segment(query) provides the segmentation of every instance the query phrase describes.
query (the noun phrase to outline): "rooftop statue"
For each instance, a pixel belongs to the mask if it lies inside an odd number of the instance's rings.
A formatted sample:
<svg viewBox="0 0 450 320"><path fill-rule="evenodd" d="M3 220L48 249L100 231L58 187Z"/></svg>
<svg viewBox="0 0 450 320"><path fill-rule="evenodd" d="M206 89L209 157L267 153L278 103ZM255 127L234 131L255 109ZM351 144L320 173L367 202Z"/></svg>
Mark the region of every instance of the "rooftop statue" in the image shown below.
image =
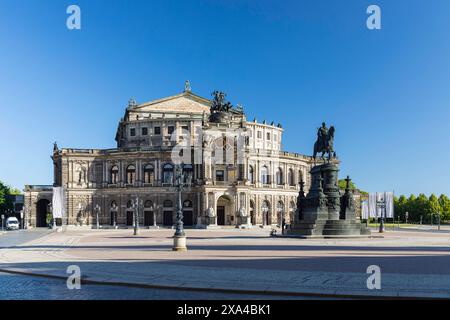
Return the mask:
<svg viewBox="0 0 450 320"><path fill-rule="evenodd" d="M236 114L243 114L243 109L241 105L238 105L235 109L233 106L229 101L226 101L226 95L224 92L218 91L217 90L212 93L213 98L211 101L211 112L230 112Z"/></svg>
<svg viewBox="0 0 450 320"><path fill-rule="evenodd" d="M185 83L185 87L184 91L187 92L191 92L191 85L189 80L186 80Z"/></svg>
<svg viewBox="0 0 450 320"><path fill-rule="evenodd" d="M137 103L135 99L133 98L131 98L128 102L128 108L132 108L137 106Z"/></svg>
<svg viewBox="0 0 450 320"><path fill-rule="evenodd" d="M317 153L321 153L321 157L325 162L325 154L328 154L328 161L336 157L336 155L333 147L334 141L334 137L335 129L333 125L328 129L325 123L323 122L321 127L317 130L317 140L314 145L314 150L313 157L315 161Z"/></svg>

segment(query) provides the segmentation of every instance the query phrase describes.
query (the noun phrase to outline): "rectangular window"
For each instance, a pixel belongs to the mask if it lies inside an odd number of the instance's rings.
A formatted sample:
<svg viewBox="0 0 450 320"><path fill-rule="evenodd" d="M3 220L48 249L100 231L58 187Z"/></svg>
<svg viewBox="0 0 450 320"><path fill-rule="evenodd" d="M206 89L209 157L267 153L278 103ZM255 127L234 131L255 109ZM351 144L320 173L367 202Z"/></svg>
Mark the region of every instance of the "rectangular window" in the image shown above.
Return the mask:
<svg viewBox="0 0 450 320"><path fill-rule="evenodd" d="M189 127L187 126L182 126L182 130L188 132L189 131Z"/></svg>
<svg viewBox="0 0 450 320"><path fill-rule="evenodd" d="M96 178L96 182L99 183L103 182L103 166L100 162L100 164L96 164L95 168Z"/></svg>
<svg viewBox="0 0 450 320"><path fill-rule="evenodd" d="M267 140L270 141L271 137L270 138L270 134L271 133L267 132Z"/></svg>
<svg viewBox="0 0 450 320"><path fill-rule="evenodd" d="M216 181L224 181L224 171L222 170L216 170Z"/></svg>
<svg viewBox="0 0 450 320"><path fill-rule="evenodd" d="M134 137L136 134L136 129L135 128L131 128L130 131L130 136Z"/></svg>
<svg viewBox="0 0 450 320"><path fill-rule="evenodd" d="M142 134L143 136L147 136L148 134L148 129L149 128L146 127L142 128Z"/></svg>
<svg viewBox="0 0 450 320"><path fill-rule="evenodd" d="M154 127L154 134L156 135L160 135L161 133L161 128L159 127Z"/></svg>
<svg viewBox="0 0 450 320"><path fill-rule="evenodd" d="M168 134L172 134L174 131L174 126L168 126Z"/></svg>
<svg viewBox="0 0 450 320"><path fill-rule="evenodd" d="M257 131L257 138L260 139L262 138L262 132L261 131Z"/></svg>

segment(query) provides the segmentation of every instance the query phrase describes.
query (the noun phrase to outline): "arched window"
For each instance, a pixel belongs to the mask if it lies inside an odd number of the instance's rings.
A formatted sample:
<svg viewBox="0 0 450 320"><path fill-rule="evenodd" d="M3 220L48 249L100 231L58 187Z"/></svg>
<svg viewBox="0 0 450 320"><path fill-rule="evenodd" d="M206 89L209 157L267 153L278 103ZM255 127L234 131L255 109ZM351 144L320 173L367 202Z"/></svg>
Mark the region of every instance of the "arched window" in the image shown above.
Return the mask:
<svg viewBox="0 0 450 320"><path fill-rule="evenodd" d="M183 182L187 183L188 181L192 181L193 175L193 169L192 165L188 164L184 164L182 169L184 178L186 180Z"/></svg>
<svg viewBox="0 0 450 320"><path fill-rule="evenodd" d="M168 208L172 208L173 206L173 202L170 200L165 200L163 203L163 207Z"/></svg>
<svg viewBox="0 0 450 320"><path fill-rule="evenodd" d="M288 183L290 186L294 186L294 173L292 169L289 169L288 178Z"/></svg>
<svg viewBox="0 0 450 320"><path fill-rule="evenodd" d="M276 175L276 181L277 185L282 185L283 183L283 173L281 168L277 168Z"/></svg>
<svg viewBox="0 0 450 320"><path fill-rule="evenodd" d="M298 174L299 180L299 185L301 181L305 182L302 170L299 170Z"/></svg>
<svg viewBox="0 0 450 320"><path fill-rule="evenodd" d="M172 184L173 182L173 168L174 168L172 164L165 164L163 167L163 183L168 184Z"/></svg>
<svg viewBox="0 0 450 320"><path fill-rule="evenodd" d="M154 169L153 165L149 164L148 164L144 166L144 183L153 183L154 179Z"/></svg>
<svg viewBox="0 0 450 320"><path fill-rule="evenodd" d="M117 165L115 165L111 167L110 172L110 183L113 184L117 184L118 182L118 177L119 169Z"/></svg>
<svg viewBox="0 0 450 320"><path fill-rule="evenodd" d="M134 165L129 165L126 170L126 183L129 184L133 184L135 181L136 173L136 169Z"/></svg>
<svg viewBox="0 0 450 320"><path fill-rule="evenodd" d="M261 169L261 182L264 184L270 184L270 179L269 172L267 166L263 166Z"/></svg>
<svg viewBox="0 0 450 320"><path fill-rule="evenodd" d="M249 166L248 179L251 184L254 184L255 183L254 178L254 170L252 166Z"/></svg>

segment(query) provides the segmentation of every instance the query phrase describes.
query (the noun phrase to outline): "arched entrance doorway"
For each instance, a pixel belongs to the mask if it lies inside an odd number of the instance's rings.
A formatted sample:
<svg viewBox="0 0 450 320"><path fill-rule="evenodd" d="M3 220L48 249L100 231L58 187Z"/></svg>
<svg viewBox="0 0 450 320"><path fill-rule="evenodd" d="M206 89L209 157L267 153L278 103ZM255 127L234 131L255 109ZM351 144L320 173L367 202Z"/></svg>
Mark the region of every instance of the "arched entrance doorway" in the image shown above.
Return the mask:
<svg viewBox="0 0 450 320"><path fill-rule="evenodd" d="M154 207L152 201L149 200L145 202L144 207L144 225L147 226L154 226L155 224Z"/></svg>
<svg viewBox="0 0 450 320"><path fill-rule="evenodd" d="M235 223L235 215L233 211L232 200L229 196L225 195L222 195L217 201L217 210L216 208L217 216L217 224L222 226L229 225L234 225Z"/></svg>
<svg viewBox="0 0 450 320"><path fill-rule="evenodd" d="M267 200L263 201L261 208L262 214L262 221L264 226L269 225L270 223L270 204Z"/></svg>
<svg viewBox="0 0 450 320"><path fill-rule="evenodd" d="M49 213L49 207L50 201L46 199L42 199L37 202L36 207L36 227L47 227L48 225L47 216Z"/></svg>
<svg viewBox="0 0 450 320"><path fill-rule="evenodd" d="M172 227L173 225L173 202L170 200L165 200L163 204L163 225L165 226Z"/></svg>
<svg viewBox="0 0 450 320"><path fill-rule="evenodd" d="M126 220L126 225L129 226L133 226L134 215L133 213L132 202L131 200L127 202Z"/></svg>
<svg viewBox="0 0 450 320"><path fill-rule="evenodd" d="M183 221L185 226L193 226L193 206L191 201L189 200L185 200L183 203Z"/></svg>

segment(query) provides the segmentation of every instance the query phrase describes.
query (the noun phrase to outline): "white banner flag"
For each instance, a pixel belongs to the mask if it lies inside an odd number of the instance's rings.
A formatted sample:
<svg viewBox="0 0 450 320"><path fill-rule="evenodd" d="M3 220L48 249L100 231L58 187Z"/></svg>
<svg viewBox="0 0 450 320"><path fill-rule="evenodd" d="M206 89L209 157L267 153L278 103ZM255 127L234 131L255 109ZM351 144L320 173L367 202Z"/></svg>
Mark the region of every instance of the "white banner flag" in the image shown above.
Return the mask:
<svg viewBox="0 0 450 320"><path fill-rule="evenodd" d="M53 187L52 209L53 211L52 213L54 218L63 218L65 215L65 197L64 188L62 187Z"/></svg>
<svg viewBox="0 0 450 320"><path fill-rule="evenodd" d="M376 204L377 198L377 194L375 193L370 193L369 196L369 204L368 202L369 208L369 217L372 218L376 218L377 216L377 202Z"/></svg>
<svg viewBox="0 0 450 320"><path fill-rule="evenodd" d="M387 192L385 193L386 209L386 217L389 218L394 218L394 193L392 192Z"/></svg>

